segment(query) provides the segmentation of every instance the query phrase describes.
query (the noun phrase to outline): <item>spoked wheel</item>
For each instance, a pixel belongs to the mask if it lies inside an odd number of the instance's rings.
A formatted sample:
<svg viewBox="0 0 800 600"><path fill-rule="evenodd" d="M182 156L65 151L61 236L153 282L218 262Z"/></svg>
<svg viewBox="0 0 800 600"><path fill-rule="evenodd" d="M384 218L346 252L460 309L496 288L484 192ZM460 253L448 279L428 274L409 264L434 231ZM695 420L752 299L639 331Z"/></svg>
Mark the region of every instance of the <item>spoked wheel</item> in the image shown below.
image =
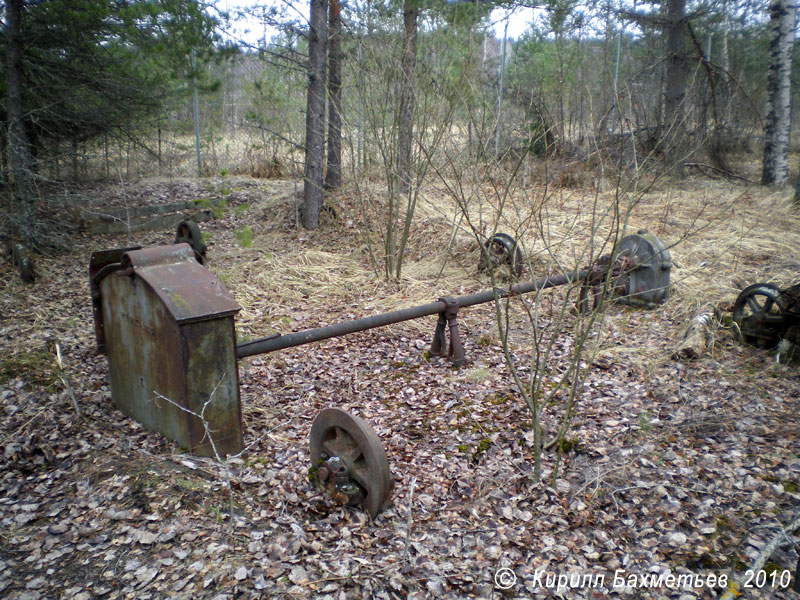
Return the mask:
<svg viewBox="0 0 800 600"><path fill-rule="evenodd" d="M734 305L733 312L733 320L737 324L741 338L746 342L765 347L771 346L777 343L786 326L783 305L780 289L771 284L762 283L749 286L740 293Z"/></svg>
<svg viewBox="0 0 800 600"><path fill-rule="evenodd" d="M479 263L479 270L483 271L488 269L490 264L494 266L504 264L508 264L513 276L518 277L521 275L523 266L523 258L521 250L516 240L511 236L505 233L500 232L495 234L488 240L484 244L486 251L481 253L481 257Z"/></svg>
<svg viewBox="0 0 800 600"><path fill-rule="evenodd" d="M360 505L374 518L387 506L392 486L391 476L387 460L379 438L365 421L340 409L326 408L319 413L312 425L310 436L310 453L312 470L319 485L332 490L335 495L341 497L350 505Z"/></svg>
<svg viewBox="0 0 800 600"><path fill-rule="evenodd" d="M202 235L199 227L194 221L186 220L179 223L176 233L174 244L184 243L188 243L194 251L197 262L204 265L206 261L206 254L207 248L202 239Z"/></svg>

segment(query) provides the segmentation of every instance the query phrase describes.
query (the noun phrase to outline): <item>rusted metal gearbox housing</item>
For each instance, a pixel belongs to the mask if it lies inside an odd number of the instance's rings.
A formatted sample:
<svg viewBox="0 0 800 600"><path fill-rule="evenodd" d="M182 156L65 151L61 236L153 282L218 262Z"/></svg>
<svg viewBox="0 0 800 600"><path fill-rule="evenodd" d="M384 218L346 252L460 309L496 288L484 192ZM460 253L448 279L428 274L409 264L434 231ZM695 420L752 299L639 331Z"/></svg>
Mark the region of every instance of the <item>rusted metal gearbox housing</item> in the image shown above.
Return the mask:
<svg viewBox="0 0 800 600"><path fill-rule="evenodd" d="M624 302L652 307L661 304L668 299L670 287L671 257L665 244L655 235L645 230L640 230L635 234L624 237L617 246L615 253L618 261L622 258L629 257L633 267L625 273L623 285L626 290L621 299Z"/></svg>
<svg viewBox="0 0 800 600"><path fill-rule="evenodd" d="M206 428L211 431L218 455L235 454L242 449L241 412L235 344L234 317L240 308L222 282L197 262L193 248L184 243L171 246L100 252L92 255L90 273L98 346L107 353L112 397L117 407L149 429L160 433L196 454L214 455Z"/></svg>

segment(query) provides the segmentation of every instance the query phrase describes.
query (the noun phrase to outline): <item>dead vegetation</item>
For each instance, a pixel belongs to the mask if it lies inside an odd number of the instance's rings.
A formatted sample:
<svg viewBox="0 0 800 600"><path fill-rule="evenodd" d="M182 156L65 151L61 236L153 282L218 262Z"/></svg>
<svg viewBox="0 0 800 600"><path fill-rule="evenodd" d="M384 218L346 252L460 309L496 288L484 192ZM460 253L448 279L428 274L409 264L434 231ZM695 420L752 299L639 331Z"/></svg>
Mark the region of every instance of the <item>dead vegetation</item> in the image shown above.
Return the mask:
<svg viewBox="0 0 800 600"><path fill-rule="evenodd" d="M109 395L105 359L95 355L86 272L90 250L172 242L173 231L74 238L72 252L40 259L38 283L26 286L11 276L12 264L3 256L0 335L0 594L9 598L355 598L502 597L494 577L500 568L512 568L517 581L503 597L545 597L535 573L605 575L604 588L570 588L567 598L588 598L624 593L611 585L615 574L741 574L771 537L799 511L800 377L796 367L777 366L767 351L741 345L726 328L718 330L705 357L692 363L671 360L682 323L709 301L724 313L744 285L765 280L786 288L800 279L800 216L791 209L790 194L725 180L691 176L682 182L657 181L645 195L620 197L615 186L556 189L542 212L543 187L526 186L516 220L505 221L501 230L521 233L530 262L523 279L543 273L555 262L580 263L591 206L620 200L633 202L628 229L648 228L671 246L673 293L667 304L650 311L613 305L601 330L602 344L578 399L573 425L562 445L562 473L553 486L532 483L530 420L505 367L489 307L471 307L460 314L469 366L459 371L426 356L435 320L419 320L239 362L246 441L262 440L232 467L233 511L229 501L226 470L216 462L193 457L114 410ZM370 224L354 192L345 189L333 199L336 218L317 233L294 228L296 186L291 180L222 179L158 181L77 191L94 207L224 197L204 231L211 265L244 307L236 323L240 339L305 329L487 288L486 276L478 273L479 252L441 187L431 181L420 201L403 280L392 284L375 274L367 248ZM371 523L363 512L333 504L307 481L308 430L315 414L326 405L347 409L370 423L383 441L395 479L394 505ZM635 598L716 598L722 588L635 588L625 592ZM775 552L765 568L779 574L797 563L796 551L787 546ZM747 590L747 598L790 598L790 591L770 586ZM58 340L72 391L63 388L51 349ZM570 339L562 339L549 367L556 374L570 355ZM515 352L526 352L527 333L520 319L510 333ZM491 217L493 192L488 185L473 208ZM545 248L532 222L561 243ZM553 453L545 455L543 482L554 465ZM546 298L540 325L548 327Z"/></svg>

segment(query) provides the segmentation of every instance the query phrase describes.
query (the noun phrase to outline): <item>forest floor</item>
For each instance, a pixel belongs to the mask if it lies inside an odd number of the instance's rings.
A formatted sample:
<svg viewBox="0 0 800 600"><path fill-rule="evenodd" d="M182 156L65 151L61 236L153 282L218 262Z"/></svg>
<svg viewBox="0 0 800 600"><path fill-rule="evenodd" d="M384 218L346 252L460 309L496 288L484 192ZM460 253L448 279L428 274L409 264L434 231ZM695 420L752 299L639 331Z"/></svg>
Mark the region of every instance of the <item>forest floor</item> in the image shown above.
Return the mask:
<svg viewBox="0 0 800 600"><path fill-rule="evenodd" d="M87 275L92 250L172 243L173 231L98 236L76 233L64 254L39 258L36 284L19 283L5 255L0 264L0 593L3 598L531 598L718 598L721 576L742 575L770 540L800 512L800 367L776 363L770 351L741 344L728 326L718 328L710 353L696 361L671 360L682 324L706 301L728 312L741 287L764 280L785 288L800 281L800 213L791 210L789 193L691 176L682 182L655 185L631 204L629 230L647 227L672 246L672 297L651 311L612 303L592 335L598 346L578 395L557 478L552 479L558 453L544 452L541 481L534 480L531 418L505 363L492 305L469 307L458 315L469 363L459 370L428 352L435 316L239 361L239 375L247 454L226 464L193 456L119 412L111 401L106 358L96 352ZM374 271L363 232L371 223L364 189L344 191L335 198L336 215L312 233L295 226L295 182L231 179L154 181L75 188L68 199L72 210L223 197L216 219L202 225L209 244L210 265L243 307L236 321L239 339L315 327L484 289L488 280L477 272L478 244L452 225L457 212L436 186L421 203L410 241L405 276L393 284ZM373 521L360 509L339 505L309 482L308 432L318 411L332 405L365 418L383 442L394 480L391 506ZM565 190L553 192L554 208L537 211L540 235L526 231L532 277L547 269L557 255L580 266L581 233L596 206L620 197L611 190L595 195ZM790 535L743 592L746 598L795 598L787 580L797 563L799 537ZM511 354L527 378L531 336L522 310L511 309ZM540 324L545 331L567 290L557 289L539 294ZM573 348L568 330L560 336L547 368L552 375L563 371ZM569 388L557 395L544 418L545 429L554 431Z"/></svg>

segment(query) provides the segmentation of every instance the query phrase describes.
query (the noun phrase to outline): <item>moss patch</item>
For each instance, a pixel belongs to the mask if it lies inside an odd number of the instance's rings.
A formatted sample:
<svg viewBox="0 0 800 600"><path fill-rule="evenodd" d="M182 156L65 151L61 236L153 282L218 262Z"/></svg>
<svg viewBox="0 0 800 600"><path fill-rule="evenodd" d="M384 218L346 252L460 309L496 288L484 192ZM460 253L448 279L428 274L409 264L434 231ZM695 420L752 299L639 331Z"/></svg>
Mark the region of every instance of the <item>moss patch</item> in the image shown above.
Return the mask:
<svg viewBox="0 0 800 600"><path fill-rule="evenodd" d="M55 357L43 350L35 350L28 352L20 353L9 356L0 361L0 385L16 379L23 380L25 390L45 389L49 392L56 392L59 381L59 376Z"/></svg>
<svg viewBox="0 0 800 600"><path fill-rule="evenodd" d="M480 459L483 453L484 453L492 446L492 442L489 438L481 439L471 457L473 463L477 463Z"/></svg>
<svg viewBox="0 0 800 600"><path fill-rule="evenodd" d="M791 494L795 494L800 493L800 485L790 480L783 480L780 478L773 476L763 476L762 479L767 482L772 483L777 483L782 485L785 491Z"/></svg>

